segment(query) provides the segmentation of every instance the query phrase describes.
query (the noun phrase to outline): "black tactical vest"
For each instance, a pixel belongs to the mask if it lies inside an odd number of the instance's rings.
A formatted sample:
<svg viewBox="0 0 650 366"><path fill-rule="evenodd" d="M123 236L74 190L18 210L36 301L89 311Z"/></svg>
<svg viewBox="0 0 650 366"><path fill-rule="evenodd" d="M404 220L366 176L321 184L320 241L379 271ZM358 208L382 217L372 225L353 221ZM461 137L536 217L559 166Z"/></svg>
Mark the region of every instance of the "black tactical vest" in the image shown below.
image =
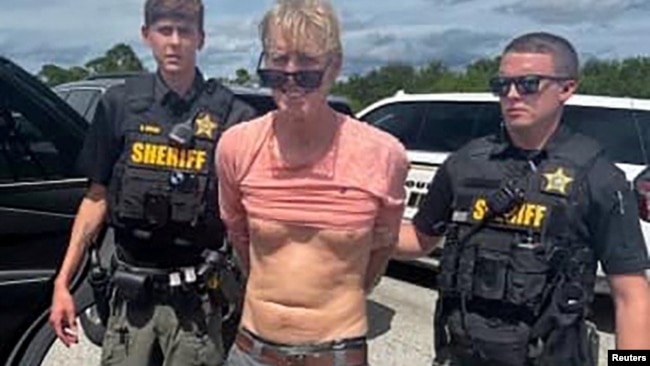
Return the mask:
<svg viewBox="0 0 650 366"><path fill-rule="evenodd" d="M214 155L216 145L231 108L233 97L231 92L213 80L206 81L188 111L183 114L185 120L169 121L170 114L167 108L154 100L155 74L127 80L125 88L127 106L122 127L124 145L115 167L109 189L109 208L111 224L119 230L139 240L147 240L153 237L158 241L163 238L173 244L206 247L220 246L223 240L223 228L218 216L218 207L214 166L215 162Z"/></svg>
<svg viewBox="0 0 650 366"><path fill-rule="evenodd" d="M595 256L585 239L571 224L579 220L578 197L585 197L585 178L589 168L601 151L597 143L585 137L575 135L548 152L548 156L536 165L524 159L512 161L493 158L494 142L487 138L475 142L466 150L467 155L454 172L454 189L453 216L443 251L439 284L443 300L439 304L437 319L449 332L455 346L488 360L496 361L503 365L524 365L526 359L531 357L529 345L535 338L546 339L554 324L541 324L540 319L547 315L551 306L565 306L572 322L582 318L583 310L592 294L589 285L594 283L589 273L595 272ZM488 201L504 191L504 186L517 202L508 213L494 217L488 208ZM555 291L561 285L566 304L550 304L558 298ZM446 335L436 334L438 344ZM443 333L438 323L436 333ZM561 315L552 313L553 319Z"/></svg>

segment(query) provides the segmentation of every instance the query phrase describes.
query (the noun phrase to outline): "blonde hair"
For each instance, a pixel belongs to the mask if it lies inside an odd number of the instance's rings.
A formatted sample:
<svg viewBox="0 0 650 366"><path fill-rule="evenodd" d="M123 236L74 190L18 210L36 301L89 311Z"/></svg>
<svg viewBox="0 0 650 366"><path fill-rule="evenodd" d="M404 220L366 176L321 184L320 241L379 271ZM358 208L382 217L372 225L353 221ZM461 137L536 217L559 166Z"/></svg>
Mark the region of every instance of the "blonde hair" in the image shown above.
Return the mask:
<svg viewBox="0 0 650 366"><path fill-rule="evenodd" d="M271 45L270 33L271 27L277 27L281 34L285 35L295 49L304 49L305 44L315 44L324 48L324 53L331 53L342 54L342 47L340 37L340 26L338 18L331 4L326 0L277 0L276 4L266 13L259 26L260 36L265 51Z"/></svg>

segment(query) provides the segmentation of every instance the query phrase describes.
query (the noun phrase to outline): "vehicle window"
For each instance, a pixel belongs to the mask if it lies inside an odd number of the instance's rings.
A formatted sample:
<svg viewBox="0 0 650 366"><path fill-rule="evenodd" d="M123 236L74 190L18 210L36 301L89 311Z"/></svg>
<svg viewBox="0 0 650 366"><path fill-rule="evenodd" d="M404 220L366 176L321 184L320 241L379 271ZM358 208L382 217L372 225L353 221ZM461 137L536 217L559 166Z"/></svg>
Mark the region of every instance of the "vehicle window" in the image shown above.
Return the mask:
<svg viewBox="0 0 650 366"><path fill-rule="evenodd" d="M410 150L419 150L439 152L451 152L458 149L474 138L498 132L501 121L500 109L497 103L489 102L409 102L389 104L366 115L363 119L395 136Z"/></svg>
<svg viewBox="0 0 650 366"><path fill-rule="evenodd" d="M643 165L650 165L650 111L644 110L633 110L632 117L636 126L640 129L641 133L639 139L641 146L644 159Z"/></svg>
<svg viewBox="0 0 650 366"><path fill-rule="evenodd" d="M400 140L401 143L408 149L412 149L417 145L418 137L424 117L424 113L426 109L426 104L417 102L404 102L400 103L395 103L386 105L371 112L362 117L363 120L391 134Z"/></svg>
<svg viewBox="0 0 650 366"><path fill-rule="evenodd" d="M99 91L92 100L91 98L90 102L89 107L84 117L90 122L92 122L93 118L101 97L101 93Z"/></svg>
<svg viewBox="0 0 650 366"><path fill-rule="evenodd" d="M54 90L54 93L60 98L64 100L66 99L69 93L69 91L65 90Z"/></svg>
<svg viewBox="0 0 650 366"><path fill-rule="evenodd" d="M95 105L101 93L99 90L89 89L81 89L79 90L72 90L68 96L66 100L78 113L88 119L87 114L91 108L91 104Z"/></svg>
<svg viewBox="0 0 650 366"><path fill-rule="evenodd" d="M564 112L563 121L574 131L582 133L595 139L603 146L611 159L618 163L623 163L645 165L646 163L647 139L649 137L647 127L640 129L641 125L650 122L649 112L629 109L620 109L593 107L567 106Z"/></svg>
<svg viewBox="0 0 650 366"><path fill-rule="evenodd" d="M499 105L493 102L426 102L426 113L417 138L412 146L407 146L408 149L442 152L452 152L458 150L472 139L492 134L497 133L502 120Z"/></svg>
<svg viewBox="0 0 650 366"><path fill-rule="evenodd" d="M45 179L55 179L63 177L63 163L55 145L33 124L21 115L4 110L0 114L0 182L6 183L10 181L35 181Z"/></svg>

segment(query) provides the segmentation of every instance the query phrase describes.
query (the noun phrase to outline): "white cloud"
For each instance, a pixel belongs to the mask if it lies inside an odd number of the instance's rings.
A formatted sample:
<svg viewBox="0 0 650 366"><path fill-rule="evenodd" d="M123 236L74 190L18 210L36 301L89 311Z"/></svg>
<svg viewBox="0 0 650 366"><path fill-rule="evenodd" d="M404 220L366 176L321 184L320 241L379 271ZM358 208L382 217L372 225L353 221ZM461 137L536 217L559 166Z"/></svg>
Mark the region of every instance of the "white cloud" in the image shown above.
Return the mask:
<svg viewBox="0 0 650 366"><path fill-rule="evenodd" d="M548 24L562 24L591 23L611 23L624 14L629 11L647 10L650 9L650 3L646 0L574 0L570 1L560 0L550 0L540 1L520 0L513 4L501 7L503 11L514 16L521 15L529 17L534 20Z"/></svg>
<svg viewBox="0 0 650 366"><path fill-rule="evenodd" d="M650 54L650 44L644 37L650 30L647 20L650 10L650 1L644 0L429 0L332 0L342 17L346 73L357 73L395 61L422 64L433 58L441 59L450 65L461 65L480 57L491 57L497 54L509 38L527 31L545 30L558 33L569 38L582 54L603 57L623 57ZM56 63L64 66L79 65L99 55L118 42L129 43L151 69L156 66L139 38L143 0L20 0L5 4L0 15L0 54L7 55L34 73L45 63ZM206 0L206 46L199 56L199 64L209 76L231 76L238 67L253 69L260 51L256 24L273 0L242 1L238 0Z"/></svg>

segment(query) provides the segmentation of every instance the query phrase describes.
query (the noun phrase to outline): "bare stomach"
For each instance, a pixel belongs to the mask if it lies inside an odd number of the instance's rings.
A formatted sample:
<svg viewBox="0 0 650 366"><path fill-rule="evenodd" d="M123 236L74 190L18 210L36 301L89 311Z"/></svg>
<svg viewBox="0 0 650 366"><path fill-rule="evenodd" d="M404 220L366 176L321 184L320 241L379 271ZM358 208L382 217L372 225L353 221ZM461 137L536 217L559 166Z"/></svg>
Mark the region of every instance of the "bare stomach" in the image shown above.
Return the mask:
<svg viewBox="0 0 650 366"><path fill-rule="evenodd" d="M340 230L318 229L289 225L271 221L250 220L250 270L242 320L242 325L257 335L274 342L290 344L316 343L365 335L367 328L364 279L369 257L372 234L370 229Z"/></svg>

